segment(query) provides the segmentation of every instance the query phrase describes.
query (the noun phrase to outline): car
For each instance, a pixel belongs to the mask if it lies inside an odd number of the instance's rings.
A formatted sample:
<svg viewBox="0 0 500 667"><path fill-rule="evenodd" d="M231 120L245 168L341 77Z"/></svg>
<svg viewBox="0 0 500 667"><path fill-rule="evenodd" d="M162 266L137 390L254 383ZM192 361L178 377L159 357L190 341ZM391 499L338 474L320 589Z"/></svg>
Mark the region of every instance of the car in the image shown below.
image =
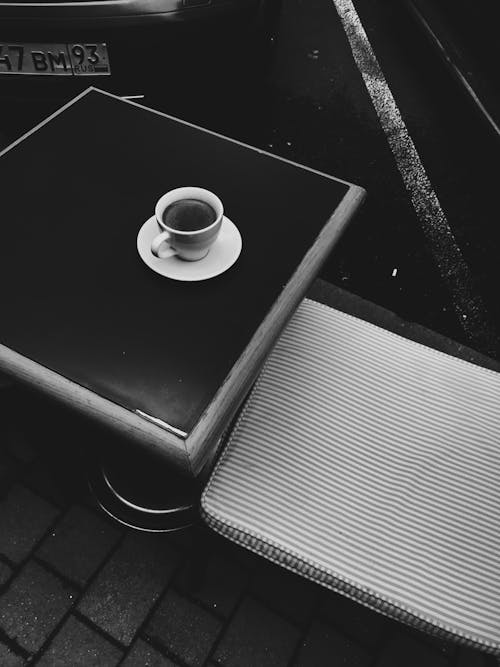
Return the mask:
<svg viewBox="0 0 500 667"><path fill-rule="evenodd" d="M125 43L130 60L142 61L143 67L150 67L152 63L145 59L139 46L140 37L152 41L159 36L166 42L182 39L191 34L190 52L203 43L204 50L198 56L205 57L217 46L217 42L236 32L244 31L268 34L271 17L276 15L279 0L90 0L19 2L8 0L0 0L0 75L105 76L112 72L107 35L113 35L113 41ZM147 28L161 26L161 30L147 30Z"/></svg>
<svg viewBox="0 0 500 667"><path fill-rule="evenodd" d="M12 0L0 0L0 92L4 118L0 133L7 132L10 139L29 127L37 117L33 104L44 115L55 108L53 101L62 103L90 85L124 96L136 97L175 115L185 115L185 109L192 112L188 120L203 122L196 109L211 104L211 100L221 96L269 63L274 33L278 22L281 0L87 0L19 2Z"/></svg>
<svg viewBox="0 0 500 667"><path fill-rule="evenodd" d="M35 26L44 25L74 26L85 27L128 25L139 25L168 22L173 23L200 21L223 16L239 15L252 20L268 12L273 3L266 0L75 0L69 1L47 0L43 2L19 2L4 0L0 4L0 23L4 27L8 24L22 25L24 27L28 24Z"/></svg>

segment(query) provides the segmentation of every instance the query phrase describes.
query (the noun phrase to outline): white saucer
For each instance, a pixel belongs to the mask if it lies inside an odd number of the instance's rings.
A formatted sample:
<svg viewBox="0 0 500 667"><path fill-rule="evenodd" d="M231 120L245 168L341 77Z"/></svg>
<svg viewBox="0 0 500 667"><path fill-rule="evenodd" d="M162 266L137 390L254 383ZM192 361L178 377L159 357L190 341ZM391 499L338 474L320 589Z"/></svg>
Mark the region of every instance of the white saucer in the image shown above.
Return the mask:
<svg viewBox="0 0 500 667"><path fill-rule="evenodd" d="M208 255L200 260L191 262L180 259L175 256L164 259L158 258L151 253L151 244L154 238L160 231L155 216L151 216L142 226L137 237L137 247L140 257L149 268L161 275L175 280L186 281L200 281L214 277L224 272L234 264L240 255L242 244L241 236L238 229L228 218L224 216L218 238L210 249Z"/></svg>

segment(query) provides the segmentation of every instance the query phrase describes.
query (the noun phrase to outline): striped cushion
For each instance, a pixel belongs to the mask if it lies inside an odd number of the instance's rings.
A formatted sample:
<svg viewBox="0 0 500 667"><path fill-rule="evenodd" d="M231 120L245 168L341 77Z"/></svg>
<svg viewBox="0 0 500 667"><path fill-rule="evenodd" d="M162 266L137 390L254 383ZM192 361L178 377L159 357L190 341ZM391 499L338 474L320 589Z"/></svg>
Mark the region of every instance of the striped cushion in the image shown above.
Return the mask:
<svg viewBox="0 0 500 667"><path fill-rule="evenodd" d="M426 630L500 655L500 374L431 349L327 306L306 300L301 304L266 363L202 497L202 514L215 530L282 565L381 612Z"/></svg>

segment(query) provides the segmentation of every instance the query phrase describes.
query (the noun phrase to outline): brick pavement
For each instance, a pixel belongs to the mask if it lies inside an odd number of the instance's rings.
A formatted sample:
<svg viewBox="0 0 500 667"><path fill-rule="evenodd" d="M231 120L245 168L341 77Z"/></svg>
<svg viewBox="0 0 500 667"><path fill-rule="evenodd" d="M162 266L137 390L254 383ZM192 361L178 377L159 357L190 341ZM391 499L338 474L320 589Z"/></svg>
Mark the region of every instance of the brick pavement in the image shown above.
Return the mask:
<svg viewBox="0 0 500 667"><path fill-rule="evenodd" d="M136 533L111 523L95 506L82 481L63 479L64 471L51 469L45 451L47 435L21 420L19 411L6 394L11 390L0 387L2 418L0 429L0 667L13 667L36 664L46 667L88 666L243 667L317 666L380 667L494 667L500 663L488 655L425 636L291 574L237 547L201 526L181 533L160 536Z"/></svg>

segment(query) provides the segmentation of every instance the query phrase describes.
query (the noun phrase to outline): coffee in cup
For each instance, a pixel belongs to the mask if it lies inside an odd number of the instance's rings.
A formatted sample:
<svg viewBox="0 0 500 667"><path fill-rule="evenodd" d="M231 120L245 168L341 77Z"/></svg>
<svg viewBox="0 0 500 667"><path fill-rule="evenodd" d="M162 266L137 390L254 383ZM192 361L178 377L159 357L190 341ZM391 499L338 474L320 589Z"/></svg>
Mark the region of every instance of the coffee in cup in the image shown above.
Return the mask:
<svg viewBox="0 0 500 667"><path fill-rule="evenodd" d="M206 202L198 199L186 198L171 203L165 210L162 216L162 221L165 227L179 231L196 231L208 227L215 221L217 216L215 210Z"/></svg>
<svg viewBox="0 0 500 667"><path fill-rule="evenodd" d="M183 260L196 261L206 256L218 236L223 218L223 205L219 198L213 193L202 188L192 187L182 187L169 191L158 200L155 209L155 216L160 232L154 239L151 245L151 252L157 257L163 259L176 255Z"/></svg>

